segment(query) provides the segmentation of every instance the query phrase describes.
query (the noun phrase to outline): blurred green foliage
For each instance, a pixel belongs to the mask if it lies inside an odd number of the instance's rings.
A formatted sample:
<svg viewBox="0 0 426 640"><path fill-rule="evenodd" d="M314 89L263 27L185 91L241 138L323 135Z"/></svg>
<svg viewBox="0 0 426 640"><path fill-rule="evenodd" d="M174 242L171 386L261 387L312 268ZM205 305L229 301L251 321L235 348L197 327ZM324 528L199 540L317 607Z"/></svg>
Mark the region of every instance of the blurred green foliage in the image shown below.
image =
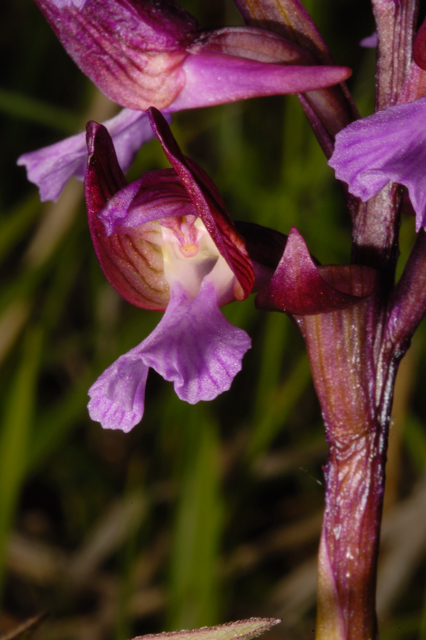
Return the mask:
<svg viewBox="0 0 426 640"><path fill-rule="evenodd" d="M287 316L256 312L252 299L223 310L229 319L249 332L254 343L231 390L214 402L193 407L178 401L170 385L150 372L144 420L129 434L104 431L87 417L87 388L110 362L144 338L156 324L161 314L141 311L120 300L104 278L95 257L88 232L81 184L73 180L56 204L41 204L15 159L22 153L51 143L84 127L84 121L113 111L68 58L31 0L4 0L0 9L2 56L7 63L0 93L1 134L0 251L3 284L0 294L1 429L0 434L0 579L4 599L0 631L44 609L51 613L40 639L125 640L133 635L260 615L284 615L284 625L270 633L291 639L313 638L314 614L313 564L318 542L323 495L321 466L326 460L326 445L302 339ZM184 151L205 167L218 186L233 217L266 225L285 233L295 224L322 263L348 263L350 252L350 224L338 187L295 97L259 99L175 116L172 129ZM355 68L351 86L362 114L370 113L374 100L374 51L360 49L357 42L375 28L368 3L311 0L308 5L338 62ZM421 386L426 364L422 327L410 361L401 370L409 386L394 439L395 461L390 471L394 506L410 494L416 480L424 473L426 457L426 398ZM426 614L423 554L384 619L382 638L426 638ZM240 23L232 2L188 0L182 4L206 26ZM168 166L155 140L141 150L128 178L135 179L145 170ZM404 220L401 235L402 263L413 241L413 219Z"/></svg>

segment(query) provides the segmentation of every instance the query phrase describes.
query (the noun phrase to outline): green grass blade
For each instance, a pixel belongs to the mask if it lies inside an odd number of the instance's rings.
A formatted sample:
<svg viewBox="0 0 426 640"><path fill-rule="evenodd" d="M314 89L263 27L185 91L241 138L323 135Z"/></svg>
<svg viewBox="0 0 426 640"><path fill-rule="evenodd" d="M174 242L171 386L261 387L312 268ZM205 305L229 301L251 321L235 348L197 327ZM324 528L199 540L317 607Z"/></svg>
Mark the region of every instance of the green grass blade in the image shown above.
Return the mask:
<svg viewBox="0 0 426 640"><path fill-rule="evenodd" d="M10 90L0 89L0 112L31 122L44 125L64 133L77 133L80 125L80 119L72 113L60 108L54 107L42 101L32 98L25 94Z"/></svg>
<svg viewBox="0 0 426 640"><path fill-rule="evenodd" d="M0 592L2 588L4 579L4 557L7 540L12 527L14 515L22 483L26 469L29 436L34 412L36 382L39 369L42 339L41 331L36 329L27 334L23 344L22 355L15 377L12 381L7 403L5 407L0 446Z"/></svg>
<svg viewBox="0 0 426 640"><path fill-rule="evenodd" d="M182 425L182 431L185 435L184 470L182 482L179 488L180 496L176 516L172 555L168 628L193 628L216 623L218 616L218 595L217 562L222 523L222 503L219 491L219 452L216 427L205 408L199 406L186 408L187 422Z"/></svg>

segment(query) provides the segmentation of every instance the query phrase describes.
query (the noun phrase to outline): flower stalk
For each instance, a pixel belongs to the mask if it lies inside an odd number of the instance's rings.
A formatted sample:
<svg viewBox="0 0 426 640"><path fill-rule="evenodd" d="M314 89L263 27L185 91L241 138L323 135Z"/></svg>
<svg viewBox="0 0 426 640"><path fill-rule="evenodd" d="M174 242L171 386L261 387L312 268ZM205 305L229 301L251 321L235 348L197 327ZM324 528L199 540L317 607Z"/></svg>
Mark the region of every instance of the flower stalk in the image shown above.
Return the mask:
<svg viewBox="0 0 426 640"><path fill-rule="evenodd" d="M366 300L346 309L313 316L298 317L297 322L306 340L314 382L322 409L329 449L328 461L325 468L326 500L319 555L318 575L317 640L364 640L377 638L377 627L375 613L375 590L381 516L383 500L387 438L389 418L382 424L374 409L375 403L374 366L373 357L374 347L375 295L371 295Z"/></svg>

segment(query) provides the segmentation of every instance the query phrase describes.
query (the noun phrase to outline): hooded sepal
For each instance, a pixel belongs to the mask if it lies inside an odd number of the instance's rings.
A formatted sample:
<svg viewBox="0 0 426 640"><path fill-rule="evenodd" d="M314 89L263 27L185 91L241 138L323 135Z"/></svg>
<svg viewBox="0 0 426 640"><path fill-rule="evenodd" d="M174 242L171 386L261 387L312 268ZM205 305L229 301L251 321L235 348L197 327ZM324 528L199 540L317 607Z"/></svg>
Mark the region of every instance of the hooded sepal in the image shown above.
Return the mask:
<svg viewBox="0 0 426 640"><path fill-rule="evenodd" d="M207 174L195 163L182 153L166 121L160 112L154 108L150 108L148 112L153 130L161 143L169 161L179 177L193 203L198 215L201 219L220 253L237 278L234 287L235 298L240 300L245 298L252 292L254 281L254 271L243 240L237 231L229 216L222 198L214 184Z"/></svg>
<svg viewBox="0 0 426 640"><path fill-rule="evenodd" d="M141 237L130 228L125 233L108 235L105 225L98 219L98 215L112 197L128 185L118 162L112 141L105 127L94 122L90 122L87 127L87 139L89 158L85 181L85 191L89 220L89 226L96 254L105 276L123 298L136 306L149 309L162 310L166 308L170 295L169 286L164 276L163 259L160 246L161 242L157 243ZM159 234L155 228L150 232ZM122 202L123 207L127 204Z"/></svg>
<svg viewBox="0 0 426 640"><path fill-rule="evenodd" d="M152 103L161 109L170 104L185 85L185 75L180 64L186 56L185 47L194 40L199 30L196 21L171 0L137 2L133 0L89 0L81 10L75 6L64 6L60 9L53 0L36 0L65 49L84 73L110 98L121 105L133 109L147 109Z"/></svg>
<svg viewBox="0 0 426 640"><path fill-rule="evenodd" d="M372 293L376 285L376 272L371 269L357 265L339 266L317 266L309 253L306 243L300 233L293 227L289 235L282 257L268 286L261 290L255 299L257 308L275 311L283 311L298 315L312 315L330 312L339 309L344 309L359 302Z"/></svg>

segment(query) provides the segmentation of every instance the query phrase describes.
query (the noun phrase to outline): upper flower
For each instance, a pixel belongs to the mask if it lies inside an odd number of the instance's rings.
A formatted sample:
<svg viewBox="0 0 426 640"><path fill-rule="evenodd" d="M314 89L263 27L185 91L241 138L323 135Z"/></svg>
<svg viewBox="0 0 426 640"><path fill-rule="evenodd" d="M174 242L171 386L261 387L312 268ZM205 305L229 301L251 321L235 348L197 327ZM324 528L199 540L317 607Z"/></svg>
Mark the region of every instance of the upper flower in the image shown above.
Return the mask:
<svg viewBox="0 0 426 640"><path fill-rule="evenodd" d="M209 32L202 30L194 19L171 0L88 0L81 9L74 5L64 6L63 0L35 0L38 4L67 51L81 69L108 97L125 107L144 110L151 106L161 109L176 110L212 105L257 96L307 91L339 83L350 75L350 70L344 67L308 66L312 62L309 55L295 44L267 31L245 27L223 29Z"/></svg>
<svg viewBox="0 0 426 640"><path fill-rule="evenodd" d="M265 30L247 27L228 28L212 31L202 30L193 18L170 0L36 0L67 51L86 75L109 97L127 109L107 125L116 144L116 134L121 137L123 167L127 169L137 149L146 139L147 122L144 113L134 113L152 106L170 112L190 108L209 106L259 96L302 92L337 84L348 77L350 70L344 67L314 65L309 54L294 43ZM81 176L81 166L86 164L84 134L50 147L25 154L17 162L26 166L29 179L39 186L43 200L56 199L70 175Z"/></svg>
<svg viewBox="0 0 426 640"><path fill-rule="evenodd" d="M89 411L92 418L101 422L104 427L130 430L143 415L145 383L149 367L153 368L167 380L173 381L177 395L190 403L212 399L229 388L234 377L241 367L242 357L252 343L246 333L230 324L221 313L219 307L233 300L245 298L251 292L254 281L254 271L243 242L229 218L220 195L204 171L182 154L161 113L152 108L149 112L150 122L172 165L172 169L146 173L138 182L127 185L117 161L111 139L103 126L91 122L88 126L89 163L85 183L90 229L97 256L107 278L124 298L137 306L153 309L166 310L162 320L152 334L139 345L121 357L105 371L90 389Z"/></svg>

